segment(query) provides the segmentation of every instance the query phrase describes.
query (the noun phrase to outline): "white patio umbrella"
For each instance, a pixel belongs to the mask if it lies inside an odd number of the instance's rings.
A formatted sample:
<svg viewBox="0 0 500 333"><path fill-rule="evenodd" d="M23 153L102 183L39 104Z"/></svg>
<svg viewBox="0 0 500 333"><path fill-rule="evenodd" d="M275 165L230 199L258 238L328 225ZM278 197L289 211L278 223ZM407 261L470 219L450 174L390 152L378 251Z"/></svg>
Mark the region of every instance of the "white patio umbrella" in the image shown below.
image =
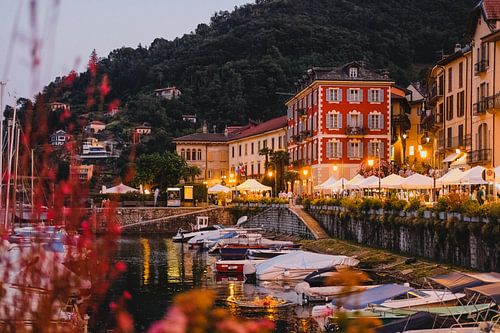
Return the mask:
<svg viewBox="0 0 500 333"><path fill-rule="evenodd" d="M119 185L109 188L103 187L102 191L101 192L105 194L120 194L132 192L140 192L139 190L123 184L124 183L120 183Z"/></svg>
<svg viewBox="0 0 500 333"><path fill-rule="evenodd" d="M348 180L345 178L341 178L335 182L331 187L330 189L333 190L341 190L346 189L346 184L347 186Z"/></svg>
<svg viewBox="0 0 500 333"><path fill-rule="evenodd" d="M458 169L451 169L451 170L441 177L437 179L436 180L436 186L438 186L457 185L461 183L461 179L465 173Z"/></svg>
<svg viewBox="0 0 500 333"><path fill-rule="evenodd" d="M347 182L347 184L346 188L349 189L359 189L359 183L363 181L365 179L362 175L358 174L352 178L352 179Z"/></svg>
<svg viewBox="0 0 500 333"><path fill-rule="evenodd" d="M396 174L392 174L381 179L381 187L391 189L400 188L401 184L401 183L406 179Z"/></svg>
<svg viewBox="0 0 500 333"><path fill-rule="evenodd" d="M379 187L379 177L373 176L374 175L370 176L365 179L358 184L359 188L364 189L374 189Z"/></svg>
<svg viewBox="0 0 500 333"><path fill-rule="evenodd" d="M320 189L326 190L324 189L329 190L334 185L337 180L335 177L330 177L324 182L314 187L316 189L322 190Z"/></svg>
<svg viewBox="0 0 500 333"><path fill-rule="evenodd" d="M266 186L254 179L248 179L243 183L237 186L237 190L249 191L256 192L267 191L271 191L272 187Z"/></svg>
<svg viewBox="0 0 500 333"><path fill-rule="evenodd" d="M209 188L208 189L208 193L217 193L222 192L227 193L231 191L231 189L223 185L219 184L213 186Z"/></svg>
<svg viewBox="0 0 500 333"><path fill-rule="evenodd" d="M495 176L495 181L498 183L500 183L500 166L498 166L494 168Z"/></svg>
<svg viewBox="0 0 500 333"><path fill-rule="evenodd" d="M462 177L461 179L461 183L467 185L478 185L487 184L487 183L483 178L483 173L485 169L484 167L480 166L476 166L464 172Z"/></svg>
<svg viewBox="0 0 500 333"><path fill-rule="evenodd" d="M406 189L432 189L434 186L434 179L430 177L420 174L416 173L406 178L405 179L401 184L401 188Z"/></svg>

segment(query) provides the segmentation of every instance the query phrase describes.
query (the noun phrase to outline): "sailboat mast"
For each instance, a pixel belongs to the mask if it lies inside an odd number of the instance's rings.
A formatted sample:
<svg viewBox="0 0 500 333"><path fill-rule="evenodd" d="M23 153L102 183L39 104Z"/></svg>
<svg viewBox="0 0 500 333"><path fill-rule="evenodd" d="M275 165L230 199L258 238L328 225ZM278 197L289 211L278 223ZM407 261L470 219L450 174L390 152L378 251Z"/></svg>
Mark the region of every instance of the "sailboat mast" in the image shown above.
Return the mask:
<svg viewBox="0 0 500 333"><path fill-rule="evenodd" d="M34 158L34 149L31 149L31 216L33 219L34 215L34 209L35 205L34 198Z"/></svg>
<svg viewBox="0 0 500 333"><path fill-rule="evenodd" d="M12 196L13 202L13 211L12 220L11 226L13 232L14 230L14 224L16 215L17 203L17 182L18 178L19 158L19 148L20 130L19 125L16 131L16 149L15 160L14 179L13 192ZM21 217L22 219L23 208L22 206L21 209Z"/></svg>
<svg viewBox="0 0 500 333"><path fill-rule="evenodd" d="M15 120L17 115L17 100L14 106L14 111L12 120L12 124L9 128L10 132L9 149L8 156L7 177L6 181L7 185L6 203L5 210L5 216L4 226L6 230L8 226L8 219L10 188L10 182L12 167L13 148L14 144L14 133L16 122Z"/></svg>

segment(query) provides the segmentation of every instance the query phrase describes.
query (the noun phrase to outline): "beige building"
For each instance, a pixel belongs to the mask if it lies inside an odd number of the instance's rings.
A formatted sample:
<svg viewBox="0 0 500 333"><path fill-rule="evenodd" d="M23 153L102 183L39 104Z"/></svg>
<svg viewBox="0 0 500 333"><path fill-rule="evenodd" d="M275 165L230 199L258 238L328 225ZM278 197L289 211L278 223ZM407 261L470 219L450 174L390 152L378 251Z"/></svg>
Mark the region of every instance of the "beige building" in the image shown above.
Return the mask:
<svg viewBox="0 0 500 333"><path fill-rule="evenodd" d="M281 117L275 118L263 123L254 125L251 124L236 130L228 134L229 152L229 164L231 174L238 178L259 178L264 174L265 168L265 155L259 155L259 151L264 148L268 148L273 151L280 150L286 150L286 135L287 119L285 115Z"/></svg>
<svg viewBox="0 0 500 333"><path fill-rule="evenodd" d="M195 133L174 139L177 154L186 160L187 164L191 166L196 166L201 169L201 173L195 181L206 182L209 187L219 183L228 176L228 164L229 166L227 137L221 133L208 133L205 126L202 133Z"/></svg>
<svg viewBox="0 0 500 333"><path fill-rule="evenodd" d="M72 165L71 168L71 173L74 177L79 179L79 181L83 182L87 182L91 180L93 176L94 169L94 165L90 164L91 165Z"/></svg>

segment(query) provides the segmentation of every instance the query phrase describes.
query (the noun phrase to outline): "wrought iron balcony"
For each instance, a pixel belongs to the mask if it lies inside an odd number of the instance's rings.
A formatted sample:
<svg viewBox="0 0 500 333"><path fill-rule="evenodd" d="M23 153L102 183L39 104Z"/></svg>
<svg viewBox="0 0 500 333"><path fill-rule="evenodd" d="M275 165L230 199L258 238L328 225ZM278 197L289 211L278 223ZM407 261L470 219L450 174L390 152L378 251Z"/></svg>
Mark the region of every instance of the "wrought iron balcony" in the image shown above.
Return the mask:
<svg viewBox="0 0 500 333"><path fill-rule="evenodd" d="M297 112L298 117L305 117L306 115L306 109L302 108L300 109L298 109Z"/></svg>
<svg viewBox="0 0 500 333"><path fill-rule="evenodd" d="M446 148L454 149L459 148L465 148L471 141L471 137L472 136L468 135L467 136L463 136L447 137L446 140Z"/></svg>
<svg viewBox="0 0 500 333"><path fill-rule="evenodd" d="M348 126L346 129L346 135L365 135L366 131L366 128L357 126Z"/></svg>
<svg viewBox="0 0 500 333"><path fill-rule="evenodd" d="M480 73L484 72L488 69L489 65L489 63L488 59L484 59L479 61L474 65L474 67L475 75L479 75Z"/></svg>
<svg viewBox="0 0 500 333"><path fill-rule="evenodd" d="M486 113L488 104L488 100L487 98L483 98L482 100L478 102L473 104L473 114L474 116L478 116L482 115Z"/></svg>
<svg viewBox="0 0 500 333"><path fill-rule="evenodd" d="M312 138L312 131L308 130L305 130L301 131L301 141L304 140L311 140Z"/></svg>
<svg viewBox="0 0 500 333"><path fill-rule="evenodd" d="M468 152L467 157L467 163L470 164L476 164L487 163L491 161L492 151L492 149L482 149L480 150L476 150Z"/></svg>
<svg viewBox="0 0 500 333"><path fill-rule="evenodd" d="M486 111L492 114L494 114L500 111L500 93L497 93L497 94L485 98L486 102Z"/></svg>
<svg viewBox="0 0 500 333"><path fill-rule="evenodd" d="M438 98L443 96L444 94L444 90L442 85L440 85L434 84L431 89L429 98L432 102L433 101Z"/></svg>

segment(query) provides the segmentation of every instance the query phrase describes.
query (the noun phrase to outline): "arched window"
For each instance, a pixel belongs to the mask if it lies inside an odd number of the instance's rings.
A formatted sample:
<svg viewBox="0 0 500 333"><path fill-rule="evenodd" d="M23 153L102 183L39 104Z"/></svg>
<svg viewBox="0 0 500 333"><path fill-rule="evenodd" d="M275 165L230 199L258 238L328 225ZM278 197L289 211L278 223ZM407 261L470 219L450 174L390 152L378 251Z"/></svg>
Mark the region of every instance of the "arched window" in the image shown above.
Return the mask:
<svg viewBox="0 0 500 333"><path fill-rule="evenodd" d="M186 158L185 149L181 149L181 156L184 160Z"/></svg>
<svg viewBox="0 0 500 333"><path fill-rule="evenodd" d="M193 149L192 152L192 160L196 160L196 149Z"/></svg>
<svg viewBox="0 0 500 333"><path fill-rule="evenodd" d="M198 149L197 159L200 160L202 160L202 153L201 149Z"/></svg>
<svg viewBox="0 0 500 333"><path fill-rule="evenodd" d="M191 158L191 150L189 149L187 149L186 158L186 160L190 160Z"/></svg>

